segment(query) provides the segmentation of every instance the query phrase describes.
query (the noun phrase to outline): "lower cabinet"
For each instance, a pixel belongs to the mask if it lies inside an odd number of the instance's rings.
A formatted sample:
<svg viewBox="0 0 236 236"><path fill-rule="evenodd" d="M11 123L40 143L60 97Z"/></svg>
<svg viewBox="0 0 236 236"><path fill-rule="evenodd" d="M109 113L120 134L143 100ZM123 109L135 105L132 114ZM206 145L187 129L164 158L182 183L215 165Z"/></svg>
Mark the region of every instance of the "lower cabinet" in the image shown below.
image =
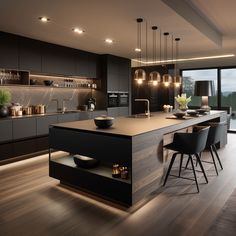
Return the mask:
<svg viewBox="0 0 236 236"><path fill-rule="evenodd" d="M108 108L107 110L108 116L118 117L119 116L128 116L129 114L129 107L111 107L113 108Z"/></svg>
<svg viewBox="0 0 236 236"><path fill-rule="evenodd" d="M79 113L69 113L67 114L59 114L58 117L58 123L68 122L73 121L78 121L79 119Z"/></svg>
<svg viewBox="0 0 236 236"><path fill-rule="evenodd" d="M0 123L0 134L1 132L0 139L0 143L3 142L11 141L13 137L12 121L13 120L2 120Z"/></svg>
<svg viewBox="0 0 236 236"><path fill-rule="evenodd" d="M26 118L14 119L13 122L13 140L21 139L25 138L34 137L36 136L36 118L34 117L32 118Z"/></svg>
<svg viewBox="0 0 236 236"><path fill-rule="evenodd" d="M57 115L53 115L51 116L37 117L36 120L36 124L37 126L36 131L37 129L37 134L36 134L37 136L44 135L48 135L49 133L49 126L52 124L54 124L58 122L58 119Z"/></svg>

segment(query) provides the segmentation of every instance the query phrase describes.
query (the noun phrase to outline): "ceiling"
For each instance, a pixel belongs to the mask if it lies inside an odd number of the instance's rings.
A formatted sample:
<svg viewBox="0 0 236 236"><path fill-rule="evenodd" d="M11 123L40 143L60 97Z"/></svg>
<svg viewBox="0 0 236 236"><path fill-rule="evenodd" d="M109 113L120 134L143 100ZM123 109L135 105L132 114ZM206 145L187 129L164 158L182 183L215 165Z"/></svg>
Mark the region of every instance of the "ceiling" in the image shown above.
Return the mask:
<svg viewBox="0 0 236 236"><path fill-rule="evenodd" d="M136 58L134 50L136 46L137 25L136 18L141 17L147 20L149 29L152 25L158 26L162 32L168 31L175 37L180 37L180 56L184 58L196 56L205 56L229 53L236 53L236 24L231 22L236 22L236 13L235 15L236 4L236 0L150 0L146 1L140 0L69 0L0 0L0 7L1 11L0 18L0 30L44 41L101 54L107 53L129 58ZM151 58L152 44L152 33L150 29L148 37L149 59ZM78 35L71 31L73 27L82 27L86 32L82 35ZM51 21L45 24L37 19L41 16L48 16ZM103 40L108 37L114 39L114 44L107 46Z"/></svg>

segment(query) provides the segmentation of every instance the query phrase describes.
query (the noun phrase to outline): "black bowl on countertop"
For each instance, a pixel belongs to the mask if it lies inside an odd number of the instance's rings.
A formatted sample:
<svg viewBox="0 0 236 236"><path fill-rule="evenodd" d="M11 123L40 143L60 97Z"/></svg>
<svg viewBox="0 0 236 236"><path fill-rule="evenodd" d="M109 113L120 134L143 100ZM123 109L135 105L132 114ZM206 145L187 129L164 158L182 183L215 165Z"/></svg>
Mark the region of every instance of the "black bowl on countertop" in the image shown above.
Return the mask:
<svg viewBox="0 0 236 236"><path fill-rule="evenodd" d="M104 116L100 116L95 118L94 119L95 125L99 128L108 128L112 126L113 124L114 117Z"/></svg>
<svg viewBox="0 0 236 236"><path fill-rule="evenodd" d="M190 116L196 116L200 113L199 112L194 110L191 110L187 111L187 114Z"/></svg>
<svg viewBox="0 0 236 236"><path fill-rule="evenodd" d="M43 81L46 86L51 86L53 84L53 80L45 80Z"/></svg>
<svg viewBox="0 0 236 236"><path fill-rule="evenodd" d="M73 158L75 163L78 167L85 168L92 168L96 167L99 163L99 161L93 158L92 158L85 156L78 155L74 155Z"/></svg>
<svg viewBox="0 0 236 236"><path fill-rule="evenodd" d="M184 112L177 112L172 114L174 115L174 116L178 118L182 118L187 114Z"/></svg>

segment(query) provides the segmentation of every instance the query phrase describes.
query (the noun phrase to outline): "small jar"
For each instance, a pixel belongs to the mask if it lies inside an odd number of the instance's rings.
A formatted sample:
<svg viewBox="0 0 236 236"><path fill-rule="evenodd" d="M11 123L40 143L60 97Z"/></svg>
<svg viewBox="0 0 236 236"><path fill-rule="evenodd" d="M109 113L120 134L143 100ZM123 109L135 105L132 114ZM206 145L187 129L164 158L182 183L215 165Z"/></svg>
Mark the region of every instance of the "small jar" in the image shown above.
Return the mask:
<svg viewBox="0 0 236 236"><path fill-rule="evenodd" d="M117 178L119 178L121 176L120 169L118 164L113 164L112 171L112 177Z"/></svg>
<svg viewBox="0 0 236 236"><path fill-rule="evenodd" d="M127 167L123 167L122 171L121 172L121 178L124 179L128 179L128 168Z"/></svg>

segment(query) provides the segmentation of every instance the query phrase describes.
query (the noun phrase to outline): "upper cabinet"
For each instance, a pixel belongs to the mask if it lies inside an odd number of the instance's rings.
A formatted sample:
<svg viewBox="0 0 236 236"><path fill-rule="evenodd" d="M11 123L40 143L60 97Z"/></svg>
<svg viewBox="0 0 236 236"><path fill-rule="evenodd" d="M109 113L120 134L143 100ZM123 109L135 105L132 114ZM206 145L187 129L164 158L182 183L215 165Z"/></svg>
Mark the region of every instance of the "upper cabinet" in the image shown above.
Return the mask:
<svg viewBox="0 0 236 236"><path fill-rule="evenodd" d="M75 56L75 50L73 49L47 43L43 43L42 46L42 71L43 73L47 73L65 75L76 75Z"/></svg>
<svg viewBox="0 0 236 236"><path fill-rule="evenodd" d="M0 68L7 69L11 69L29 71L35 73L41 73L55 75L77 76L81 76L89 78L97 78L98 62L98 55L96 54L66 47L44 42L3 32L0 31Z"/></svg>
<svg viewBox="0 0 236 236"><path fill-rule="evenodd" d="M28 70L34 72L41 72L42 68L41 67L41 42L39 41L27 38L20 37L19 40L19 69L22 70Z"/></svg>
<svg viewBox="0 0 236 236"><path fill-rule="evenodd" d="M13 69L18 69L18 37L14 35L2 32L0 32L0 68Z"/></svg>
<svg viewBox="0 0 236 236"><path fill-rule="evenodd" d="M106 66L104 70L104 76L106 77L107 81L107 90L110 91L123 91L128 92L129 90L130 71L131 63L129 59L119 57L111 55L105 55L104 58L105 56L104 62Z"/></svg>
<svg viewBox="0 0 236 236"><path fill-rule="evenodd" d="M95 54L83 51L77 50L76 57L76 75L84 76L86 77L93 78L97 78L97 57L99 57Z"/></svg>

